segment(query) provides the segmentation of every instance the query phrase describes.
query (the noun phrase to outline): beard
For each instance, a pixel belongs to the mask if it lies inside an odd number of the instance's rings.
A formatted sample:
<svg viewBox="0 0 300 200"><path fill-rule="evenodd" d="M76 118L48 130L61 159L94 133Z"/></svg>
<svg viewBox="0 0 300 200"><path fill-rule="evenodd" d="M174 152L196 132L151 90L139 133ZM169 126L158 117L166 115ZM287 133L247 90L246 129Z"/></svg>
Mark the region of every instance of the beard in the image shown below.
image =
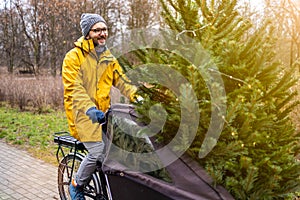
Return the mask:
<svg viewBox="0 0 300 200"><path fill-rule="evenodd" d="M100 47L104 47L106 44L106 37L102 36L95 38L93 38L93 42L96 48L97 47L99 46Z"/></svg>

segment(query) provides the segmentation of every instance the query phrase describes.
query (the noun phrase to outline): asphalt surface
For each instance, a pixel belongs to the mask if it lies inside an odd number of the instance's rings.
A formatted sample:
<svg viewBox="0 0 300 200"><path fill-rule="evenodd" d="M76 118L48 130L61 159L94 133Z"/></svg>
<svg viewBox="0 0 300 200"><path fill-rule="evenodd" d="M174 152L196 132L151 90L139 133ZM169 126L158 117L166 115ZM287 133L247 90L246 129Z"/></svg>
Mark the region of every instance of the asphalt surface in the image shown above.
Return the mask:
<svg viewBox="0 0 300 200"><path fill-rule="evenodd" d="M9 145L0 140L0 147L1 151L0 156L0 200L48 200L59 199L57 187L57 168L54 166L37 159L31 156L27 153Z"/></svg>

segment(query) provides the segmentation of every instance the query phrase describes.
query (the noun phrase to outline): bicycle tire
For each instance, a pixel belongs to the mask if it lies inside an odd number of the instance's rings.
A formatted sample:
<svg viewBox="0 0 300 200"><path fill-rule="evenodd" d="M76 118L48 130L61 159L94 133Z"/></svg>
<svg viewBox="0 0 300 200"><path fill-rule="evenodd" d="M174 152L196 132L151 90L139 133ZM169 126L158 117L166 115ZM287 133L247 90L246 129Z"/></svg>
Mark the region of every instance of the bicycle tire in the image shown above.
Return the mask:
<svg viewBox="0 0 300 200"><path fill-rule="evenodd" d="M74 154L75 153L70 153L63 158L59 164L58 171L58 189L61 200L71 200L69 193L69 186L71 182L72 178L74 178L77 171L84 157L84 155L78 153ZM85 186L84 191L86 199L96 199L97 195L98 194L99 194L101 189L99 187L99 179L96 173L94 173L91 178L89 184ZM72 177L70 177L73 161L75 159L74 165L74 169Z"/></svg>

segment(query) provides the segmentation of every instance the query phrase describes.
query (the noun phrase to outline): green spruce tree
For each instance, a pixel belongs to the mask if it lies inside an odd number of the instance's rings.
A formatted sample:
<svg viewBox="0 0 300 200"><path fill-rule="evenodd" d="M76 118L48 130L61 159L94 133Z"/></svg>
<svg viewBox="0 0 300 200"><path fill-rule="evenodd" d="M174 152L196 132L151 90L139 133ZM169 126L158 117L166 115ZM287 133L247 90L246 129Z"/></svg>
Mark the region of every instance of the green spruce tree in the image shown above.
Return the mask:
<svg viewBox="0 0 300 200"><path fill-rule="evenodd" d="M274 30L270 21L263 23L260 28L254 30L250 20L243 18L236 10L237 0L208 1L202 0L161 0L164 19L169 28L177 32L179 36L184 35L201 44L217 67L216 71L222 78L226 93L226 113L222 118L224 122L221 135L216 137L217 142L212 140L214 148L206 155L199 158L200 150L209 127L213 120L211 114L214 109L209 87L199 68L205 68L205 65L194 66L191 60L201 59L200 52L196 49L190 48L186 41L178 41L178 38L166 38L172 47L172 41L182 42L181 49L175 51L168 49L162 50L162 48L140 49L133 52L139 62L144 64L151 63L167 64L182 74L191 84L198 100L200 118L196 136L187 152L202 165L218 184L222 184L236 199L292 199L297 191L300 191L300 162L296 158L300 149L299 142L300 136L290 118L290 111L299 103L295 101L296 94L290 89L295 85L296 79L293 68L288 68L276 59ZM153 104L161 104L167 112L167 120L157 140L167 144L174 138L179 128L182 114L180 108L184 104L192 113L195 109L189 101L189 93L186 85L178 85L180 97L176 96L170 89L154 81L155 77L147 87L141 87L140 93L146 98L143 105L139 106L138 111L144 116L144 121L149 122L150 119L147 112ZM120 62L125 66L135 67L123 57ZM185 59L177 52L184 52L191 55L191 59ZM171 75L157 72L157 75L172 79ZM149 72L146 70L142 72L146 77ZM183 135L181 142L185 140Z"/></svg>

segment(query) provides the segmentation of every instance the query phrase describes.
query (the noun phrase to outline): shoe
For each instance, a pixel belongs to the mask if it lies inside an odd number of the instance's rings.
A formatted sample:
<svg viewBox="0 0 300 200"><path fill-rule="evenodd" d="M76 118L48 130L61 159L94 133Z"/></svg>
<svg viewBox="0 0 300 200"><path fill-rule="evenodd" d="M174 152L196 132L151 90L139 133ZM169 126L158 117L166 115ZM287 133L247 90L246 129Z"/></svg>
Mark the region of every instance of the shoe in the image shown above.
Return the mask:
<svg viewBox="0 0 300 200"><path fill-rule="evenodd" d="M72 200L85 200L84 194L83 192L83 188L77 185L74 181L73 179L69 187L69 192Z"/></svg>

